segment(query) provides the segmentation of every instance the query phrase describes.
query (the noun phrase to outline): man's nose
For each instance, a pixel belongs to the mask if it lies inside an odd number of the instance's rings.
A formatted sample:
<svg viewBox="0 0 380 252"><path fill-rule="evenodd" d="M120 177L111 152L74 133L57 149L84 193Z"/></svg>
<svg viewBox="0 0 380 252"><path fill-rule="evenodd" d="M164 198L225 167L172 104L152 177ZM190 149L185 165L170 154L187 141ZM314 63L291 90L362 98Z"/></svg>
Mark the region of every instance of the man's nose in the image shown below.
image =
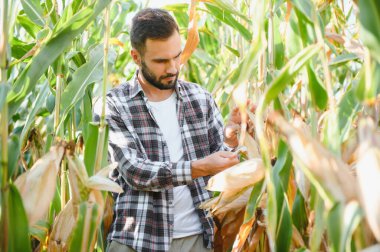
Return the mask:
<svg viewBox="0 0 380 252"><path fill-rule="evenodd" d="M168 64L166 72L169 74L177 74L178 71L177 66L177 61L175 60L170 60Z"/></svg>

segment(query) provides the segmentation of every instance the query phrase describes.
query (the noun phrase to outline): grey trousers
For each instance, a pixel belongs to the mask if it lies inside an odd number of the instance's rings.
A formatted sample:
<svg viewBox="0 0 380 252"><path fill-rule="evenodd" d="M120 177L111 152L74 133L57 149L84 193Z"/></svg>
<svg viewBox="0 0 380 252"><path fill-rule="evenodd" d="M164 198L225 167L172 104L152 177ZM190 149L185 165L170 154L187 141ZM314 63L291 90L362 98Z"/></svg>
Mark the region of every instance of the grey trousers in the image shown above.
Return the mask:
<svg viewBox="0 0 380 252"><path fill-rule="evenodd" d="M186 237L177 239L173 239L169 252L212 252L213 250L205 248L203 245L203 240L202 235L194 235ZM107 252L134 252L136 251L126 245L119 243L115 241L111 241L111 242L107 247Z"/></svg>

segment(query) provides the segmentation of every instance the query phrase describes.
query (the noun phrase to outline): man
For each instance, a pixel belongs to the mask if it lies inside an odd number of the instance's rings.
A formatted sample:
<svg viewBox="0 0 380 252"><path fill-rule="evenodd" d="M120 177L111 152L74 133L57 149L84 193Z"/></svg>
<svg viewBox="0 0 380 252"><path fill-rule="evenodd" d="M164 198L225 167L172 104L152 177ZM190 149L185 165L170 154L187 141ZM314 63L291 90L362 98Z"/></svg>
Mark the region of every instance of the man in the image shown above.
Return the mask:
<svg viewBox="0 0 380 252"><path fill-rule="evenodd" d="M178 80L180 67L181 43L178 26L168 12L158 9L143 9L133 18L130 36L132 45L131 56L139 68L133 80L110 91L107 96L106 119L109 125L109 157L112 162L118 162L118 168L113 171L112 177L125 191L115 196L114 219L108 238L109 242L108 251L211 251L213 244L213 222L206 212L198 208L200 203L210 198L210 193L204 189L210 176L215 174L238 163L237 155L227 151L237 145L236 131L230 130L225 140L229 147L223 144L223 125L221 116L211 95L196 84ZM95 117L99 118L99 112L95 112Z"/></svg>

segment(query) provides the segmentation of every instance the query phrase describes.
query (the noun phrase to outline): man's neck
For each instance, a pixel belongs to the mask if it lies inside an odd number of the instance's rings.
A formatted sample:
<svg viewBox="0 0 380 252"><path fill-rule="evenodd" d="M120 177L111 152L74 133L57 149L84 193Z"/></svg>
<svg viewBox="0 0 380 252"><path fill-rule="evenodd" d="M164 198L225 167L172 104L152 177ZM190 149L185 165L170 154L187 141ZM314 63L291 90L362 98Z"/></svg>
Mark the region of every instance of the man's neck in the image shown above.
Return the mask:
<svg viewBox="0 0 380 252"><path fill-rule="evenodd" d="M173 94L174 90L175 89L162 90L155 87L149 83L145 79L142 75L140 71L139 72L137 78L143 90L149 101L156 102L158 102L163 101L167 99Z"/></svg>

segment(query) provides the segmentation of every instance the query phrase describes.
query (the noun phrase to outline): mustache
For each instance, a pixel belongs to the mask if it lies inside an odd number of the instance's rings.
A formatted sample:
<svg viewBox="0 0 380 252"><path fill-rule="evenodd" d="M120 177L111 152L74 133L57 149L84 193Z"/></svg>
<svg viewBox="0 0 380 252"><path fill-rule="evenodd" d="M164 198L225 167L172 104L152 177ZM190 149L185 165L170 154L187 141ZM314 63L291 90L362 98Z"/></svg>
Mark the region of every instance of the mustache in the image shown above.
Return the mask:
<svg viewBox="0 0 380 252"><path fill-rule="evenodd" d="M174 74L168 74L164 76L161 76L160 79L163 79L171 77L177 77L178 75L178 73Z"/></svg>

